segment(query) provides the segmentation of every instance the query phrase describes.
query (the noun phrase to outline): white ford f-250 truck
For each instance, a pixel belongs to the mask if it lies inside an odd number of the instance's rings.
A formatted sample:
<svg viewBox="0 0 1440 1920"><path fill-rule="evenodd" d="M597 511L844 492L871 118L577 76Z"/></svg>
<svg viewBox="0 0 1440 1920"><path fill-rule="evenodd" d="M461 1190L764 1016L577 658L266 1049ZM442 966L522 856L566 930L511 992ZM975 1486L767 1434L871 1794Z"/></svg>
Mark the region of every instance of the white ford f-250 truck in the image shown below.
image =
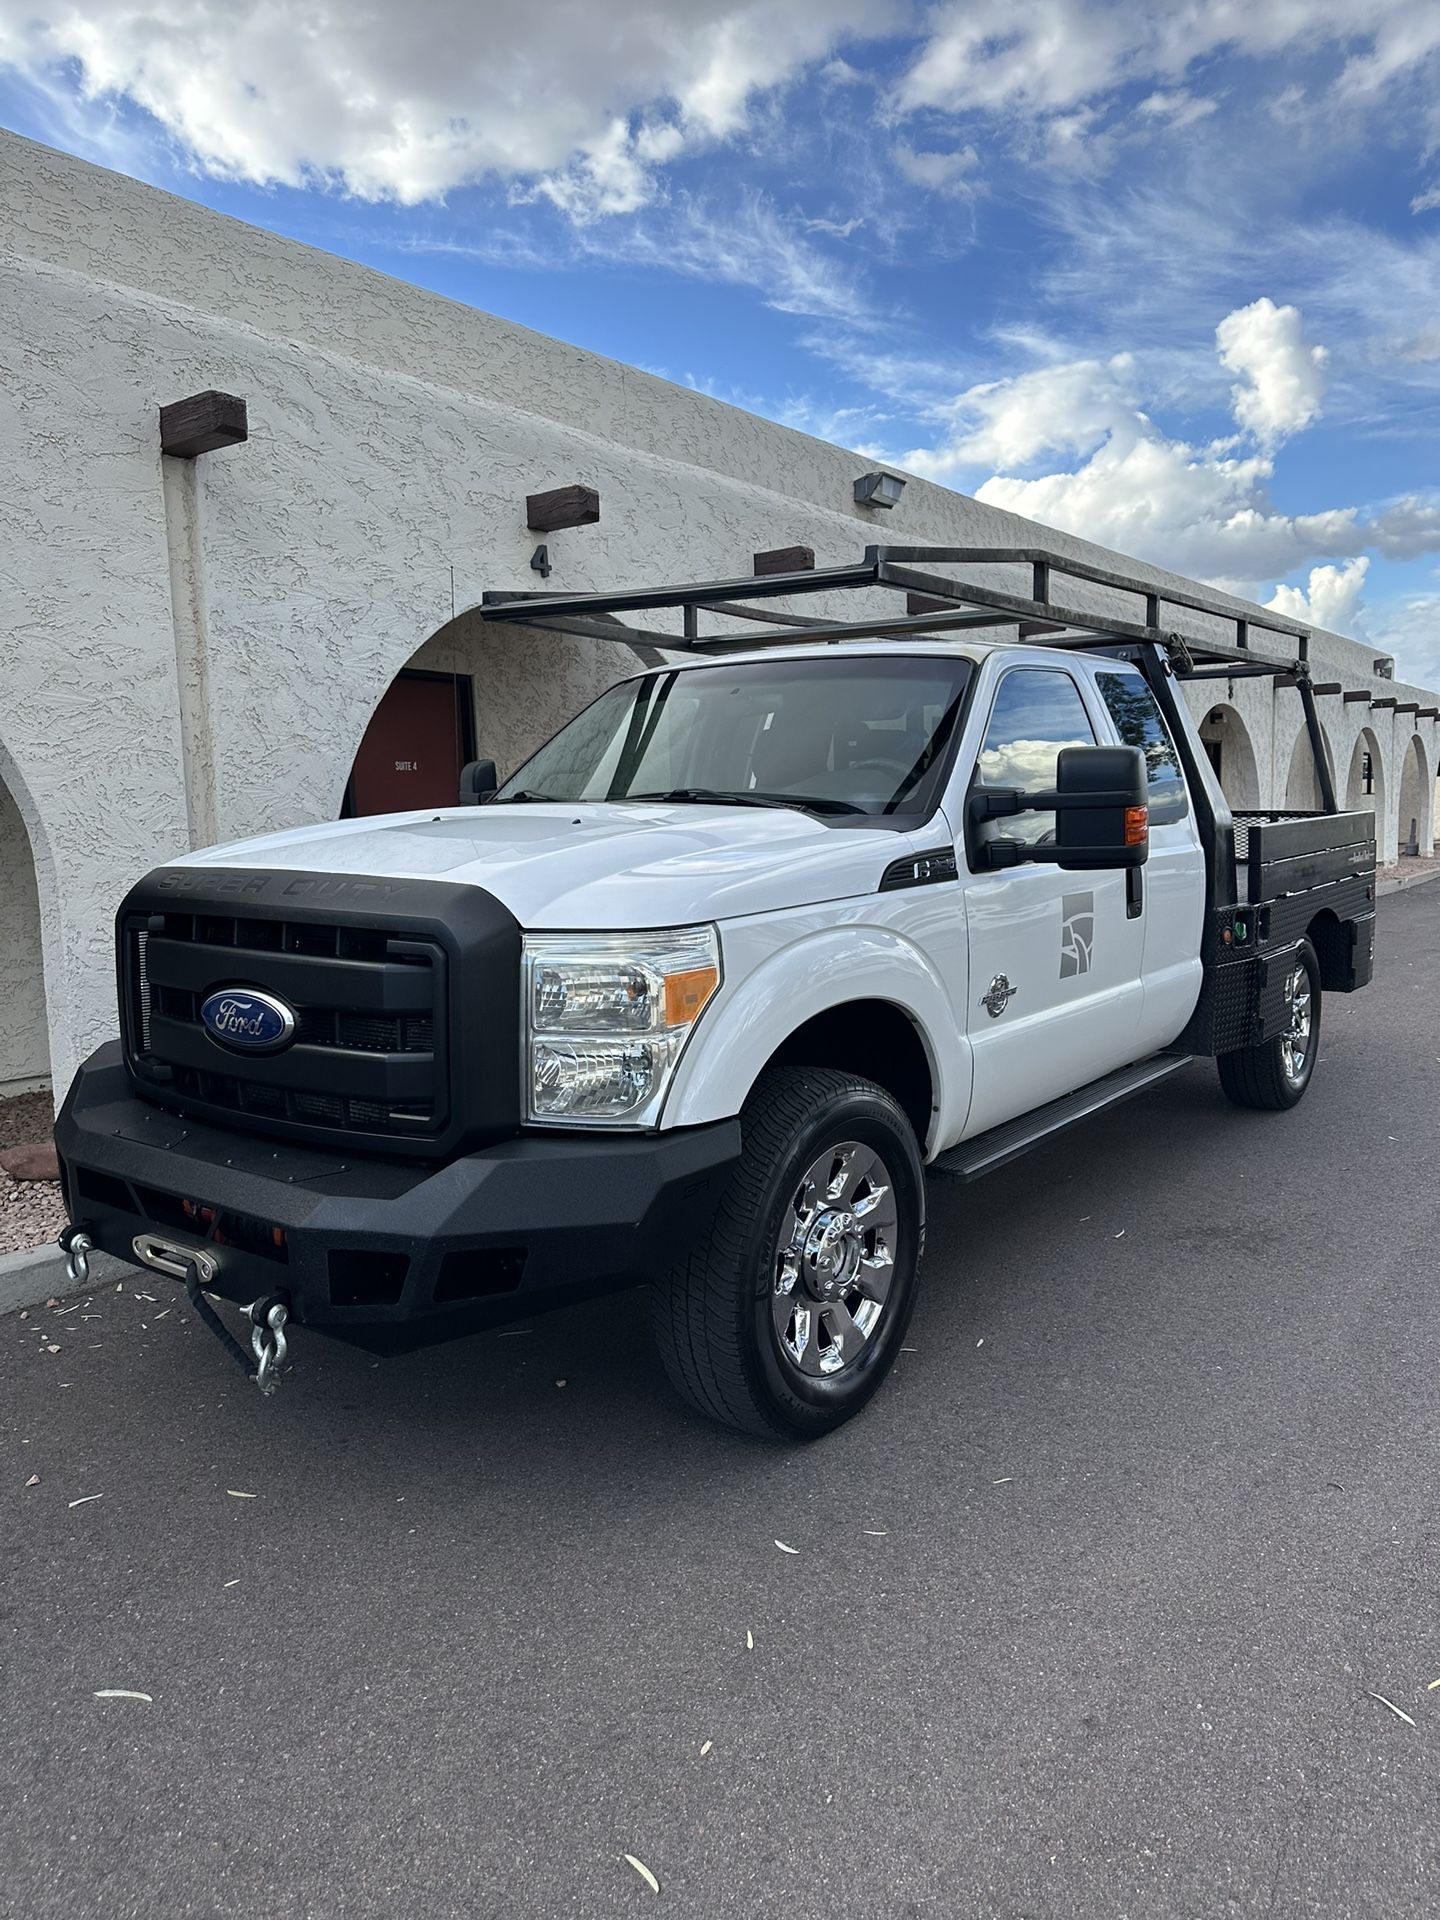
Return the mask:
<svg viewBox="0 0 1440 1920"><path fill-rule="evenodd" d="M1355 991L1372 975L1374 816L1337 811L1300 627L1032 551L872 548L853 566L605 595L493 597L486 616L679 651L607 690L502 785L477 761L457 807L313 826L183 857L139 882L118 912L121 1037L83 1065L57 1123L74 1272L94 1246L184 1281L199 1312L267 1388L295 1324L382 1352L422 1345L639 1281L652 1287L656 1338L672 1381L698 1410L760 1436L812 1438L855 1414L892 1366L915 1302L924 1244L926 1171L969 1179L1206 1054L1239 1105L1293 1108L1315 1073L1322 993ZM1307 715L1322 811L1232 817L1176 683L1287 673ZM861 596L848 623L773 610L814 591ZM617 623L617 614L684 608L684 634ZM250 1354L224 1329L215 1298L247 1308Z"/></svg>

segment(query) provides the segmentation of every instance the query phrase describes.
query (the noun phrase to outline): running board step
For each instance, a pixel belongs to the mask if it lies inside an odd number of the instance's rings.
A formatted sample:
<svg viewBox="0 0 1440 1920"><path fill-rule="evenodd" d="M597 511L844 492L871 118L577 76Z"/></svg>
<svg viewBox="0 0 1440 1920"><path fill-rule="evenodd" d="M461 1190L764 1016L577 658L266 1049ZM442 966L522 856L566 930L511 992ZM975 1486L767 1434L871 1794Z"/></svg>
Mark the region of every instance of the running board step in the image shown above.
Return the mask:
<svg viewBox="0 0 1440 1920"><path fill-rule="evenodd" d="M957 1145L929 1163L928 1172L971 1182L1015 1159L1042 1142L1084 1120L1153 1087L1193 1062L1192 1055L1167 1055L1155 1057L1117 1071L1047 1105Z"/></svg>

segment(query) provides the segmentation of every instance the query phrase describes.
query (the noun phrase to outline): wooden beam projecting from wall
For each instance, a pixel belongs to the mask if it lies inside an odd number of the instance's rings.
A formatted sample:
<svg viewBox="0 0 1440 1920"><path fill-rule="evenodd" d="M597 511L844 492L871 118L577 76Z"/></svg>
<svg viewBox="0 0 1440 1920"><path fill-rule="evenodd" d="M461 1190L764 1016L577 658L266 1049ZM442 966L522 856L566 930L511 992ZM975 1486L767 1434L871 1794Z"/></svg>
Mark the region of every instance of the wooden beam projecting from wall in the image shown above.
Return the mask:
<svg viewBox="0 0 1440 1920"><path fill-rule="evenodd" d="M753 571L756 576L814 570L816 562L814 549L804 546L793 546L785 548L756 552L752 556Z"/></svg>
<svg viewBox="0 0 1440 1920"><path fill-rule="evenodd" d="M245 442L248 437L247 407L243 398L213 390L208 390L159 408L161 448L163 454L182 459L193 459L206 452Z"/></svg>
<svg viewBox="0 0 1440 1920"><path fill-rule="evenodd" d="M574 484L526 496L527 528L534 532L551 532L570 527L594 524L600 520L600 497L596 489L584 485Z"/></svg>

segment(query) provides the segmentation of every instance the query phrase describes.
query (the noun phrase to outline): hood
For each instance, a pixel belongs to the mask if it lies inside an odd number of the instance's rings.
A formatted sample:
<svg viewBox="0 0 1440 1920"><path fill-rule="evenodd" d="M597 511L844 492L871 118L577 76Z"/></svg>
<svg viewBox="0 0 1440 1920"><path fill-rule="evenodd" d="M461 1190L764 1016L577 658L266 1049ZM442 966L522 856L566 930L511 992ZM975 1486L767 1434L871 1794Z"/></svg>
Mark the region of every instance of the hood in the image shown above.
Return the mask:
<svg viewBox="0 0 1440 1920"><path fill-rule="evenodd" d="M720 920L873 893L888 864L915 845L934 845L949 835L940 819L916 834L878 828L829 826L796 810L694 804L577 802L508 804L352 820L307 827L188 855L176 866L266 869L444 881L481 887L500 901L524 928L615 929Z"/></svg>

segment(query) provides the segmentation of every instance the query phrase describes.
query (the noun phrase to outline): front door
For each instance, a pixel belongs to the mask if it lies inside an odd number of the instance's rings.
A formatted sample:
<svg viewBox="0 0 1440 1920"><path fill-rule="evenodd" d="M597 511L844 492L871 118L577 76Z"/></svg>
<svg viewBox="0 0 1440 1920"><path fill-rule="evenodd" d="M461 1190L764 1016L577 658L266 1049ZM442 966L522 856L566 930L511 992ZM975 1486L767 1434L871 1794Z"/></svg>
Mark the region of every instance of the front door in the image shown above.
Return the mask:
<svg viewBox="0 0 1440 1920"><path fill-rule="evenodd" d="M472 685L468 676L403 670L386 692L372 716L355 759L344 810L346 815L369 816L456 805L462 768L473 755Z"/></svg>
<svg viewBox="0 0 1440 1920"><path fill-rule="evenodd" d="M1132 913L1123 871L1066 872L1051 863L975 872L966 889L970 952L969 1032L974 1062L973 1098L965 1135L970 1137L1084 1085L1136 1057L1142 990L1143 921ZM1001 672L972 778L975 786L1038 792L1056 787L1058 753L1064 746L1096 744L1096 730L1077 680L1065 666L1016 666ZM981 842L999 838L1052 845L1055 833L1054 814L1023 813L987 822L980 829Z"/></svg>

